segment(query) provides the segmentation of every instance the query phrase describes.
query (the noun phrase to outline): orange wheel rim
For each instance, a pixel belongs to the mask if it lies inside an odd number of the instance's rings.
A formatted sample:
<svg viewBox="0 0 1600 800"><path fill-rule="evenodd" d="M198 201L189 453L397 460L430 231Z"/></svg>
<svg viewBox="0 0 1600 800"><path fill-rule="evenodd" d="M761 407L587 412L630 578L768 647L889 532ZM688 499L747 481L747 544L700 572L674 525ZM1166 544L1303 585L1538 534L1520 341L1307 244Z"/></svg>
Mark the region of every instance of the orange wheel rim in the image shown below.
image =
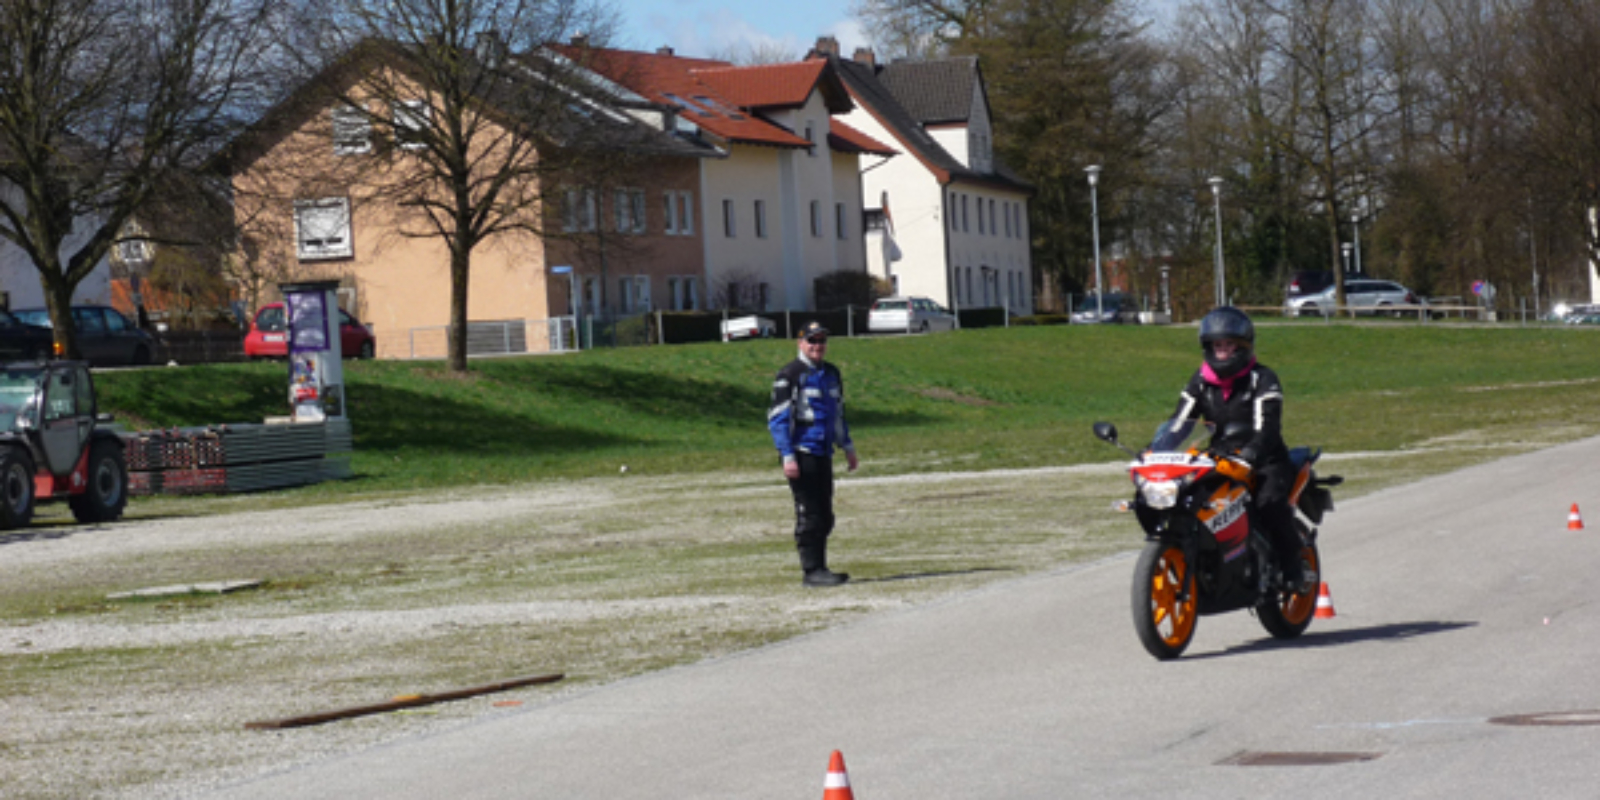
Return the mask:
<svg viewBox="0 0 1600 800"><path fill-rule="evenodd" d="M1314 612L1318 596L1318 587L1312 586L1302 592L1294 594L1282 594L1280 602L1280 612L1285 621L1292 625L1298 625L1309 619ZM1311 546L1302 547L1301 556L1304 567L1309 571L1320 574L1320 565L1316 550Z"/></svg>
<svg viewBox="0 0 1600 800"><path fill-rule="evenodd" d="M1189 639L1195 623L1196 599L1193 592L1188 591L1188 569L1182 549L1170 546L1162 554L1149 578L1151 582L1151 614L1157 633L1168 647L1180 647Z"/></svg>

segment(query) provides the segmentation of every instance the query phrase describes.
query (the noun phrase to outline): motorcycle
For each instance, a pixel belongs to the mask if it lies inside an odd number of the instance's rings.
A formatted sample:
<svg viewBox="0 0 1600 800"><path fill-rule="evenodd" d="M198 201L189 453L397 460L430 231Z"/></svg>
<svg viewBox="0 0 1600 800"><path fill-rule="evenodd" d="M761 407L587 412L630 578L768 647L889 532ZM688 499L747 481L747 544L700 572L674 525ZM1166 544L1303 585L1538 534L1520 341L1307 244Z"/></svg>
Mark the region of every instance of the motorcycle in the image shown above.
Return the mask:
<svg viewBox="0 0 1600 800"><path fill-rule="evenodd" d="M1118 510L1134 510L1147 536L1133 575L1132 606L1135 628L1145 649L1159 660L1177 659L1192 641L1198 617L1249 608L1274 638L1291 639L1299 636L1311 625L1317 601L1321 567L1316 527L1334 506L1329 488L1343 483L1340 476L1317 477L1314 466L1322 451L1308 448L1293 448L1289 454L1296 473L1291 494L1305 580L1298 586L1287 586L1273 556L1269 537L1251 523L1250 512L1254 476L1237 462L1197 447L1184 447L1195 427L1191 420L1175 428L1164 422L1144 452L1135 452L1119 443L1115 426L1107 422L1094 422L1094 435L1134 457L1128 469L1136 490L1133 500L1118 502Z"/></svg>

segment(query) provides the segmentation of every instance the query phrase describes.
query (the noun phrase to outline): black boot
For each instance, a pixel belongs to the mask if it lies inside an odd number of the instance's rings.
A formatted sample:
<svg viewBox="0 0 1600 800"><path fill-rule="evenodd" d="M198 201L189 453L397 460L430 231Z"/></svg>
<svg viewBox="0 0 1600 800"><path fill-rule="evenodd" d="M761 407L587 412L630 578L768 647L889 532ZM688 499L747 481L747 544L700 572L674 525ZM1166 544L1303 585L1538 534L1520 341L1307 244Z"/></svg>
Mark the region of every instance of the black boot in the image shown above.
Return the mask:
<svg viewBox="0 0 1600 800"><path fill-rule="evenodd" d="M806 572L803 578L803 585L807 587L830 587L842 585L848 581L849 577L847 573L835 573L824 567Z"/></svg>

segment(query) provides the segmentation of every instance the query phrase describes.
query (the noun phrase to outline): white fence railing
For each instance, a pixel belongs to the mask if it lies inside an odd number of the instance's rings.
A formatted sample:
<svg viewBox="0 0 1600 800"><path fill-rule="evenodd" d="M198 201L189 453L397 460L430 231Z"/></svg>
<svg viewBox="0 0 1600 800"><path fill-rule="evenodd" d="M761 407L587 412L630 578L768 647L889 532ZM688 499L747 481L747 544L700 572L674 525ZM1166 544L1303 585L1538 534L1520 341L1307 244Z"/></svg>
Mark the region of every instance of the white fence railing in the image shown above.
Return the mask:
<svg viewBox="0 0 1600 800"><path fill-rule="evenodd" d="M571 351L579 349L576 322L571 315L557 318L469 322L467 328L467 353L469 357ZM449 325L409 328L407 336L407 357L414 359L440 359L448 357Z"/></svg>

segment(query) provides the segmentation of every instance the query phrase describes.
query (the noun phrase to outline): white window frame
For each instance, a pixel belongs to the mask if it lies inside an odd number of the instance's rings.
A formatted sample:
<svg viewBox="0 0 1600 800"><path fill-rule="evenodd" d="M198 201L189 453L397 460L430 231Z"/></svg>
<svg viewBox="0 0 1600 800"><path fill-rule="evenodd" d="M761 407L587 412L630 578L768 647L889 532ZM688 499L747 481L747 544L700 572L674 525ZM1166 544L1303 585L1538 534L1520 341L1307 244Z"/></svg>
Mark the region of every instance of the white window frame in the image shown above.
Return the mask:
<svg viewBox="0 0 1600 800"><path fill-rule="evenodd" d="M601 285L599 277L582 277L582 304L590 316L599 316L601 309Z"/></svg>
<svg viewBox="0 0 1600 800"><path fill-rule="evenodd" d="M426 139L431 122L431 108L425 99L401 100L394 105L392 122L397 146L403 149L413 150L424 149L428 146Z"/></svg>
<svg viewBox="0 0 1600 800"><path fill-rule="evenodd" d="M621 308L619 313L626 314L647 314L652 310L651 287L649 277L644 275L619 276L619 284Z"/></svg>
<svg viewBox="0 0 1600 800"><path fill-rule="evenodd" d="M333 152L337 155L368 154L372 149L371 122L364 111L355 105L343 104L330 109L330 121Z"/></svg>
<svg viewBox="0 0 1600 800"><path fill-rule="evenodd" d="M764 239L768 238L768 232L766 216L766 205L764 200L758 199L754 201L754 232L757 239Z"/></svg>
<svg viewBox="0 0 1600 800"><path fill-rule="evenodd" d="M628 188L615 189L613 200L614 204L613 215L617 232L639 234L645 232L645 195L643 190Z"/></svg>
<svg viewBox="0 0 1600 800"><path fill-rule="evenodd" d="M685 311L700 310L700 299L699 278L695 276L669 276L668 281L668 287L671 298L671 306L673 311Z"/></svg>
<svg viewBox="0 0 1600 800"><path fill-rule="evenodd" d="M677 223L677 196L675 192L668 191L663 193L664 225L664 234L669 235L675 235L679 234Z"/></svg>
<svg viewBox="0 0 1600 800"><path fill-rule="evenodd" d="M566 232L592 232L597 229L599 212L595 190L586 188L584 189L568 189L565 194L563 210L563 227Z"/></svg>
<svg viewBox="0 0 1600 800"><path fill-rule="evenodd" d="M837 202L835 205L835 218L837 239L843 241L848 239L847 216L847 205L843 202Z"/></svg>
<svg viewBox="0 0 1600 800"><path fill-rule="evenodd" d="M293 213L297 256L301 260L322 260L353 257L352 229L349 197L334 197L295 201ZM336 231L334 225L340 226Z"/></svg>
<svg viewBox="0 0 1600 800"><path fill-rule="evenodd" d="M694 234L694 215L693 206L694 200L692 191L680 191L678 195L678 212L677 216L678 228L678 234L687 236Z"/></svg>
<svg viewBox="0 0 1600 800"><path fill-rule="evenodd" d="M816 200L811 200L809 204L810 225L811 235L815 238L820 238L822 235L822 223L820 215L820 201Z"/></svg>
<svg viewBox="0 0 1600 800"><path fill-rule="evenodd" d="M984 209L984 197L975 198L977 209L978 233L983 236L986 232Z"/></svg>
<svg viewBox="0 0 1600 800"><path fill-rule="evenodd" d="M723 218L724 226L724 236L728 239L732 239L736 238L736 206L734 201L730 198L722 201Z"/></svg>

